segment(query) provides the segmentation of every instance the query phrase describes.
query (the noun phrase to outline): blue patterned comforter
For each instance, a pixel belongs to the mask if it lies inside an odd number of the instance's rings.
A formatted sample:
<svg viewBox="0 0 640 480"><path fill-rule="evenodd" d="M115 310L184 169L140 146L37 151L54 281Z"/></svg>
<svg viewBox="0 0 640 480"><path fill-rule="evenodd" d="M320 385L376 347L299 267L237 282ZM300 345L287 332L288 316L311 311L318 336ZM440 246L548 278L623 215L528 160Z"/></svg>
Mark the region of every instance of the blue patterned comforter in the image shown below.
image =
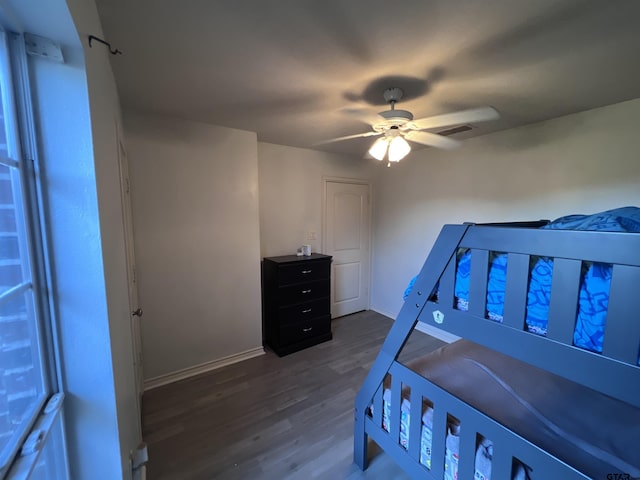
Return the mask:
<svg viewBox="0 0 640 480"><path fill-rule="evenodd" d="M611 265L598 263L583 262L576 327L574 333L574 345L596 352L602 352L604 332L608 303L612 269ZM532 261L526 313L526 323L528 331L544 336L547 332L547 324L553 267L553 259L545 257L532 257ZM548 229L611 231L624 232L640 232L640 207L624 207L590 215L571 215L560 218L543 227ZM491 263L487 289L487 317L501 323L504 311L504 298L506 282L507 255L497 252L492 252L490 258ZM455 293L458 309L467 310L469 294L470 251L459 252L456 276ZM410 290L411 284L405 293L405 298Z"/></svg>
<svg viewBox="0 0 640 480"><path fill-rule="evenodd" d="M612 270L611 265L585 262L583 266L583 274L581 279L576 327L574 333L574 345L597 352L602 352ZM591 230L599 231L640 232L640 207L624 207L591 215L572 215L560 218L542 228L550 229ZM546 335L553 258L539 258L532 272L528 299L526 323L530 331Z"/></svg>

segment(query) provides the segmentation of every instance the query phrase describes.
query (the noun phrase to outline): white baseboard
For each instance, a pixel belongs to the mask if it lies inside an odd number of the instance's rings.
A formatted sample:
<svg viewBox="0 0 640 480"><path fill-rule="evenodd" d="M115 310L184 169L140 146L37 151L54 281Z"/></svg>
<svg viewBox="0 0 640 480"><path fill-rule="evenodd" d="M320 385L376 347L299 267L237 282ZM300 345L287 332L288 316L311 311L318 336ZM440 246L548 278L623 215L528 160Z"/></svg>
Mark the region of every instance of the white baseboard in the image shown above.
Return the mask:
<svg viewBox="0 0 640 480"><path fill-rule="evenodd" d="M397 318L397 313L391 313L383 309L376 307L378 306L370 305L370 310L395 320L396 316Z"/></svg>
<svg viewBox="0 0 640 480"><path fill-rule="evenodd" d="M166 374L155 377L144 381L144 391L146 391L181 380L245 360L261 355L265 353L263 346L256 348L197 365Z"/></svg>
<svg viewBox="0 0 640 480"><path fill-rule="evenodd" d="M433 326L419 321L415 328L415 329L447 343L452 343L461 338L441 329L437 328ZM395 320L398 314L393 314L382 309L373 306L369 309Z"/></svg>
<svg viewBox="0 0 640 480"><path fill-rule="evenodd" d="M448 332L428 324L422 322L418 322L415 329L431 336L447 343L453 343L461 338Z"/></svg>

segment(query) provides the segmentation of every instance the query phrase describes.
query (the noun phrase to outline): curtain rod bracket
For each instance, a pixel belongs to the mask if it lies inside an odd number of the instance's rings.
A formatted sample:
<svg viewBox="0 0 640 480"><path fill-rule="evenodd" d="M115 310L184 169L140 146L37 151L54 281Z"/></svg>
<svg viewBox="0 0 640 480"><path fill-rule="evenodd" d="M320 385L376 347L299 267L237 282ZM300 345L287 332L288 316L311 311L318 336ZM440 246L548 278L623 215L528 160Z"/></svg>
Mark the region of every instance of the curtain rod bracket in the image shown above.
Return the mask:
<svg viewBox="0 0 640 480"><path fill-rule="evenodd" d="M122 54L123 52L117 49L112 48L111 44L102 39L92 35L89 35L89 47L92 48L92 40L95 40L107 46L109 50L112 55Z"/></svg>

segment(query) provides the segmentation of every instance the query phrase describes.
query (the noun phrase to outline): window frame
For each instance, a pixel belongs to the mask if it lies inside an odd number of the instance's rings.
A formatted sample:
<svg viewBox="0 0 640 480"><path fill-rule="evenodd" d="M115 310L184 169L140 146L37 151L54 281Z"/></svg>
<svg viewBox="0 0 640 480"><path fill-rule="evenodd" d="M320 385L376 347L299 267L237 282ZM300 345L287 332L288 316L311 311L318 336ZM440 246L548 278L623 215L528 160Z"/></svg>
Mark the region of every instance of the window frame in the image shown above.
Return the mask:
<svg viewBox="0 0 640 480"><path fill-rule="evenodd" d="M57 441L61 459L59 469L69 479L69 473L62 410L64 396L62 392L61 369L58 352L57 330L53 300L47 293L53 291L50 258L48 254L47 237L40 170L37 153L37 141L29 81L29 69L24 36L0 26L1 47L5 52L7 65L0 66L8 89L2 92L5 113L10 107L14 138L7 138L7 158L2 157L2 164L18 170L25 237L27 250L29 277L23 279L22 283L0 294L0 298L5 299L31 291L33 300L34 326L37 336L41 383L43 391L29 419L19 427L24 429L11 439L14 443L5 463L0 464L0 478L28 478L33 473L44 449L51 444L50 434L55 427L60 432L53 442ZM9 141L13 141L16 155L10 155ZM20 213L16 207L16 216Z"/></svg>

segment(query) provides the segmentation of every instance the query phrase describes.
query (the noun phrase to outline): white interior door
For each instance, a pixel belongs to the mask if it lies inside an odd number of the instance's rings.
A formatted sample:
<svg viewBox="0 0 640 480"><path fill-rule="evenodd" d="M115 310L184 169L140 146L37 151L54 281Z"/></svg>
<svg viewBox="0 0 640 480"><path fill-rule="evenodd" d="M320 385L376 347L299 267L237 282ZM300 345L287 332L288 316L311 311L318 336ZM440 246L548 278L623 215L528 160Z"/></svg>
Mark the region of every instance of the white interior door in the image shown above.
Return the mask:
<svg viewBox="0 0 640 480"><path fill-rule="evenodd" d="M369 307L370 257L370 229L369 184L334 181L325 181L325 253L333 256L332 271L331 313L333 318L364 310Z"/></svg>
<svg viewBox="0 0 640 480"><path fill-rule="evenodd" d="M138 415L141 419L141 402L143 390L143 373L141 327L140 323L142 315L142 310L139 304L136 277L136 271L134 249L133 225L131 211L130 188L127 152L123 142L122 136L119 128L117 128L118 146L118 157L121 179L121 189L124 227L125 235L125 245L127 260L127 269L129 304L133 353L133 357L137 397Z"/></svg>

